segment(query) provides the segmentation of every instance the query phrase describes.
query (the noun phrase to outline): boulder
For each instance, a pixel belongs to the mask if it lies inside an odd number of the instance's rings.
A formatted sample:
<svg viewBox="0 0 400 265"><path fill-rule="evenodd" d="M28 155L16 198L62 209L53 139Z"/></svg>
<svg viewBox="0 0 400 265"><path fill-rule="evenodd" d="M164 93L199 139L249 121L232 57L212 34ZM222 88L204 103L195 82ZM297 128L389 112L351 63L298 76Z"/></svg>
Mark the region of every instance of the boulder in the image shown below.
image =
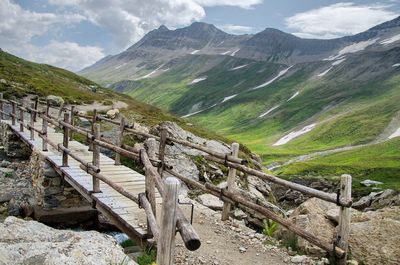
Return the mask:
<svg viewBox="0 0 400 265"><path fill-rule="evenodd" d="M400 207L395 206L383 208L377 211L360 212L354 209L351 210L351 223L349 243L351 251L352 258L356 260L361 261L365 264L400 264L400 253L397 248L400 244L400 235L398 232L400 229ZM301 228L328 242L332 242L337 230L338 214L339 207L334 204L326 202L316 198L312 198L303 203L297 208L293 212L290 216L291 221ZM306 254L321 256L326 256L325 252L317 247L313 246L302 238L298 238L298 247ZM277 234L284 240L288 240L294 235L285 229L279 228Z"/></svg>
<svg viewBox="0 0 400 265"><path fill-rule="evenodd" d="M46 265L55 264L78 264L97 265L120 264L134 265L136 263L132 261L124 254L123 250L112 237L94 231L82 232L76 232L68 230L59 230L48 227L36 221L26 221L13 217L7 217L4 223L0 223L0 264L42 264Z"/></svg>
<svg viewBox="0 0 400 265"><path fill-rule="evenodd" d="M112 110L108 110L106 114L107 117L111 119L115 119L119 114L120 113L119 109L110 109Z"/></svg>
<svg viewBox="0 0 400 265"><path fill-rule="evenodd" d="M199 203L211 209L216 210L222 210L223 206L223 202L220 199L213 195L209 194L203 194L198 197L198 199Z"/></svg>
<svg viewBox="0 0 400 265"><path fill-rule="evenodd" d="M48 95L46 99L48 100L51 105L60 106L63 104L64 104L64 99L61 97L53 95Z"/></svg>
<svg viewBox="0 0 400 265"><path fill-rule="evenodd" d="M361 181L360 184L367 187L379 185L384 184L381 182L372 180L366 179L368 180Z"/></svg>

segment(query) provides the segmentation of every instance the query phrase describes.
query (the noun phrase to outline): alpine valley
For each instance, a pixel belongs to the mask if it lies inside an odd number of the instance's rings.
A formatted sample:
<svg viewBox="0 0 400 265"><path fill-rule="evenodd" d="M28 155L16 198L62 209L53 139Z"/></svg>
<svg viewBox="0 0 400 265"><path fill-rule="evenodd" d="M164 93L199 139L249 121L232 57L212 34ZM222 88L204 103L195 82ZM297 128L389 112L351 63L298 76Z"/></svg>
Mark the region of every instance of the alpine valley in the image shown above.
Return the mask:
<svg viewBox="0 0 400 265"><path fill-rule="evenodd" d="M334 177L344 173L353 174L356 186L363 178L384 182L381 187L400 188L400 81L400 17L356 35L327 40L305 39L274 29L268 28L254 35L232 35L224 32L212 25L197 22L186 28L171 30L164 26L150 32L139 41L122 53L104 58L78 73L111 89L130 95L140 101L151 104L185 119L190 123L198 124L232 139L238 140L260 155L265 166L279 175L289 177L296 175Z"/></svg>

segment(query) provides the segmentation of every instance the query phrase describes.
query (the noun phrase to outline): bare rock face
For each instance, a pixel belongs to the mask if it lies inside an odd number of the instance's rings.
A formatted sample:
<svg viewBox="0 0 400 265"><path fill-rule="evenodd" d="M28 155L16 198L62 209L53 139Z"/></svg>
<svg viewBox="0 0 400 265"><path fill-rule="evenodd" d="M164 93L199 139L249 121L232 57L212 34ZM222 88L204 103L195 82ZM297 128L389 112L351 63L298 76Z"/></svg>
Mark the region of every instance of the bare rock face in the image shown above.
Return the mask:
<svg viewBox="0 0 400 265"><path fill-rule="evenodd" d="M124 264L135 265L136 263L130 260L124 253L122 248L116 244L115 240L108 236L94 231L84 232L77 232L66 230L57 230L46 226L35 221L26 221L13 217L9 217L2 223L0 223L0 264L41 264L45 265L56 264L66 264L70 265L81 264L93 265Z"/></svg>
<svg viewBox="0 0 400 265"><path fill-rule="evenodd" d="M120 113L119 109L112 109L108 111L107 110L106 116L111 119L115 119L119 114Z"/></svg>
<svg viewBox="0 0 400 265"><path fill-rule="evenodd" d="M400 207L396 206L395 207L385 208L376 211L372 211L363 213L357 212L352 216L352 222L349 242L351 247L352 258L364 262L364 264L400 264L400 253L399 249L400 243Z"/></svg>
<svg viewBox="0 0 400 265"><path fill-rule="evenodd" d="M352 258L366 264L400 264L400 253L397 249L400 244L400 214L400 206L385 207L377 211L360 212L354 209L351 210L352 216L349 242ZM323 239L331 243L336 233L338 217L338 206L315 198L312 198L300 205L290 216L291 221L305 230ZM305 240L298 238L298 247L307 254L320 256L324 256L326 253L317 247L313 246ZM283 229L279 229L278 233L284 240L294 235Z"/></svg>
<svg viewBox="0 0 400 265"><path fill-rule="evenodd" d="M0 135L1 143L4 147L4 151L5 153L8 157L21 158L28 158L30 155L31 151L29 147L18 138L18 136L13 133L9 128L7 124L1 124L0 127Z"/></svg>

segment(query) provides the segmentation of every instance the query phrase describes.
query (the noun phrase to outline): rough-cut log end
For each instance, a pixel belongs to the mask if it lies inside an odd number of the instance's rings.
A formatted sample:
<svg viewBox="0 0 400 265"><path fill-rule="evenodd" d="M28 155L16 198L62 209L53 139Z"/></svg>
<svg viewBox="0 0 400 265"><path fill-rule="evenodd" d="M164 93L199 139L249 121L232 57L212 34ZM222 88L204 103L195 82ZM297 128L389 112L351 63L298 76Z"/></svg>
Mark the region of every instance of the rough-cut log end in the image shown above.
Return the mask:
<svg viewBox="0 0 400 265"><path fill-rule="evenodd" d="M190 239L189 241L185 242L185 245L188 250L193 251L194 251L200 248L201 244L201 243L200 239Z"/></svg>

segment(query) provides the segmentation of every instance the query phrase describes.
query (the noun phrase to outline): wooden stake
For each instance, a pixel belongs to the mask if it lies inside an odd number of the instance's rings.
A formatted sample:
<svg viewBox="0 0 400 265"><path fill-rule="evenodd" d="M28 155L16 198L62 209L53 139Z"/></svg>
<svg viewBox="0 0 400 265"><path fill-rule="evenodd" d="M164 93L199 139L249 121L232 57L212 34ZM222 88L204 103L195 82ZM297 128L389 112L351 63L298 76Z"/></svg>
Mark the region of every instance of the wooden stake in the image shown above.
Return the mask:
<svg viewBox="0 0 400 265"><path fill-rule="evenodd" d="M345 255L339 260L339 264L346 264L347 253L349 245L348 242L350 231L351 217L351 213L350 208L341 206L339 213L339 221L337 238L337 242L338 247L339 247L345 251ZM340 189L340 198L343 200L351 200L351 193L352 177L349 175L345 174L341 176Z"/></svg>
<svg viewBox="0 0 400 265"><path fill-rule="evenodd" d="M23 109L20 109L20 113L19 111L20 117L20 131L23 132L24 132L24 113Z"/></svg>
<svg viewBox="0 0 400 265"><path fill-rule="evenodd" d="M3 110L4 112L3 107L3 100L2 102L3 98L3 93L0 93L0 121L4 119Z"/></svg>
<svg viewBox="0 0 400 265"><path fill-rule="evenodd" d="M48 151L47 142L47 131L48 123L46 119L42 118L42 134L43 132L42 137L42 151L46 152ZM48 115L47 114L48 109L46 107L46 113L42 114L44 115Z"/></svg>
<svg viewBox="0 0 400 265"><path fill-rule="evenodd" d="M100 168L100 147L98 144L94 143L93 144L93 158L92 163L94 167ZM100 183L98 178L93 177L93 192L96 193L100 192ZM97 141L98 140L100 139L100 126L99 124L95 124L94 128L93 126L94 136Z"/></svg>
<svg viewBox="0 0 400 265"><path fill-rule="evenodd" d="M151 208L154 214L155 217L156 215L156 206L155 187L155 183L153 178L151 174L147 173L147 169L146 171L145 178L145 188L146 196L151 206ZM150 159L155 159L156 157L155 149L156 147L156 142L154 138L149 138L146 142L148 155ZM146 150L142 148L141 152L146 152ZM148 233L152 234L151 233L151 232L148 228Z"/></svg>
<svg viewBox="0 0 400 265"><path fill-rule="evenodd" d="M161 221L160 234L159 241L157 247L157 265L173 265L174 263L175 231L176 233L177 207L177 203L179 188L180 185L179 180L173 177L168 177L164 183L165 191L164 189L163 203L161 215Z"/></svg>
<svg viewBox="0 0 400 265"><path fill-rule="evenodd" d="M165 150L167 138L167 132L166 128L162 127L160 133L160 138L159 155L159 159L161 162L161 166L158 170L159 173L162 178L163 176L163 171L165 164Z"/></svg>
<svg viewBox="0 0 400 265"><path fill-rule="evenodd" d="M97 110L95 109L94 108L93 112L91 124L91 134L94 135L94 130L97 119ZM92 151L93 149L93 142L90 142L89 147L89 149L87 150Z"/></svg>
<svg viewBox="0 0 400 265"><path fill-rule="evenodd" d="M236 175L236 169L231 167L230 166L227 181L227 190L233 193L236 187L235 183ZM228 202L224 202L223 209L221 217L221 220L224 221L229 219L229 215L231 211L232 207L232 205ZM233 158L237 158L239 153L239 144L237 143L232 143L231 148Z"/></svg>
<svg viewBox="0 0 400 265"><path fill-rule="evenodd" d="M33 128L34 128L35 117L34 119L35 112L31 110L30 113L30 139L33 140L34 140L34 134L35 132ZM32 109L34 107L34 103L32 103L31 105Z"/></svg>
<svg viewBox="0 0 400 265"><path fill-rule="evenodd" d="M38 96L36 96L34 100L33 109L37 110L38 108ZM35 111L34 116L34 122L37 122L37 114Z"/></svg>
<svg viewBox="0 0 400 265"><path fill-rule="evenodd" d="M76 107L72 105L71 107L70 116L71 123L69 123L73 126L75 125L74 116L75 108ZM71 142L73 139L73 132L74 134L73 130L70 130L70 136L69 134L70 140Z"/></svg>
<svg viewBox="0 0 400 265"><path fill-rule="evenodd" d="M122 115L120 122L119 134L117 135L116 142L116 146L121 148L123 140L123 135L125 127L125 119ZM121 154L117 153L115 155L115 165L121 165L120 155Z"/></svg>
<svg viewBox="0 0 400 265"><path fill-rule="evenodd" d="M68 148L69 138L69 130L67 126L63 126L63 146L66 148ZM65 151L63 151L62 158L62 166L64 167L68 167L68 153ZM67 123L69 122L69 113L64 113L64 122Z"/></svg>
<svg viewBox="0 0 400 265"><path fill-rule="evenodd" d="M11 114L12 122L13 127L15 124L16 118L15 120L16 114L16 106L15 102L11 102L12 108L12 116Z"/></svg>

